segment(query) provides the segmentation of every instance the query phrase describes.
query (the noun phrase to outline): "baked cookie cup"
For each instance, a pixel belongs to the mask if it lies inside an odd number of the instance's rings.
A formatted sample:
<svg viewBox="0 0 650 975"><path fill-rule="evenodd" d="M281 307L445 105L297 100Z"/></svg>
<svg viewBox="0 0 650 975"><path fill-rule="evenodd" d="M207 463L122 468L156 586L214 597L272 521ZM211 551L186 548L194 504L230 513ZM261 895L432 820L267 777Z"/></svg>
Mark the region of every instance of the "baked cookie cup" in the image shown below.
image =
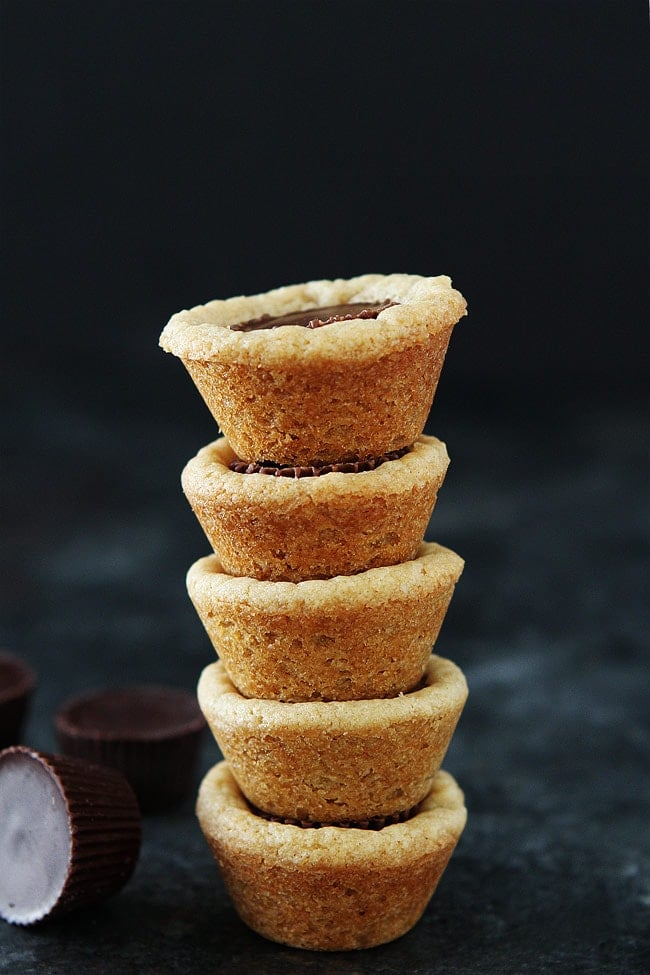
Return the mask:
<svg viewBox="0 0 650 975"><path fill-rule="evenodd" d="M215 555L200 559L188 570L187 587L192 602L231 681L244 697L294 702L315 700L334 701L394 697L414 689L420 682L465 563L456 553L433 542L424 542L413 560L348 576L300 582L269 582L228 575Z"/></svg>
<svg viewBox="0 0 650 975"><path fill-rule="evenodd" d="M198 684L198 701L220 748L246 798L261 811L284 818L323 823L356 821L402 813L420 803L431 787L432 778L441 765L467 697L467 685L461 670L448 660L431 655L421 688L394 698L362 701L290 703L246 698L237 691L220 661L206 667Z"/></svg>
<svg viewBox="0 0 650 975"><path fill-rule="evenodd" d="M423 538L449 464L446 446L434 437L421 435L409 450L399 456L374 459L374 469L363 469L361 464L333 465L352 469L319 473L320 468L261 468L253 464L249 473L230 468L243 466L225 437L203 448L182 471L182 488L225 572L254 579L295 582L357 573L378 566L392 565L413 558Z"/></svg>
<svg viewBox="0 0 650 975"><path fill-rule="evenodd" d="M373 947L402 936L417 923L435 890L467 822L463 794L451 776L440 770L433 778L426 798L408 820L378 829L329 826L310 828L270 821L252 811L225 762L214 767L203 780L197 801L197 813L201 828L219 866L228 891L242 920L259 934L271 940L299 948L315 950L344 950Z"/></svg>
<svg viewBox="0 0 650 975"><path fill-rule="evenodd" d="M347 280L323 280L278 288L263 294L214 301L174 314L160 336L160 346L181 359L217 422L241 460L307 465L380 455L412 443L423 430L436 389L453 327L466 312L465 298L452 288L449 277L369 274Z"/></svg>

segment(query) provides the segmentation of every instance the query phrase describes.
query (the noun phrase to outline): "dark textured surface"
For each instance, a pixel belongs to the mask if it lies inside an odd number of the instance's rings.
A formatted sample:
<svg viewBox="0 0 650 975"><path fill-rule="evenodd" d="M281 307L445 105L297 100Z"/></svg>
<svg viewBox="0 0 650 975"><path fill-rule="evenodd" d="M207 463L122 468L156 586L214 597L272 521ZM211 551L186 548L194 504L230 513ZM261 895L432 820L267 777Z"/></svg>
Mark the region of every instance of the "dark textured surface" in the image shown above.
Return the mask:
<svg viewBox="0 0 650 975"><path fill-rule="evenodd" d="M145 819L142 854L134 877L122 892L100 907L33 930L0 925L0 972L21 973L283 972L362 973L643 972L647 965L650 910L649 763L647 628L648 587L647 398L642 390L615 391L555 383L554 388L504 386L499 398L490 390L466 400L451 366L435 402L429 430L447 441L452 463L428 535L456 549L468 562L436 648L465 669L471 694L445 764L466 792L470 820L455 855L421 923L396 943L361 953L322 955L291 950L257 938L236 918L194 819L191 800L178 812ZM124 386L111 404L79 379L20 398L21 376L4 386L16 423L6 430L1 478L3 530L0 643L27 658L39 672L39 684L24 739L37 748L54 747L52 715L66 696L110 683L152 681L191 689L213 654L184 590L185 570L208 549L179 488L180 467L214 432L210 419L179 365L147 352L147 370L168 370L175 403L154 388L147 408ZM206 740L203 769L218 758L216 746Z"/></svg>

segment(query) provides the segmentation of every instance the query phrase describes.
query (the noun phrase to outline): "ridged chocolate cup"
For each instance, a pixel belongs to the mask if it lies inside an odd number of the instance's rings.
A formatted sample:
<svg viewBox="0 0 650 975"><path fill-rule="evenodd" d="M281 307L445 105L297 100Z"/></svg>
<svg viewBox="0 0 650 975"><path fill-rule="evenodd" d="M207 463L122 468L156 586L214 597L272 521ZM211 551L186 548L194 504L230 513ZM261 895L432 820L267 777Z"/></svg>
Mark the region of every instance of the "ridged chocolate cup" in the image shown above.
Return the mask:
<svg viewBox="0 0 650 975"><path fill-rule="evenodd" d="M60 748L64 753L118 769L125 775L135 792L143 812L158 812L176 806L193 793L197 777L200 745L205 723L194 695L179 689L155 686L134 686L99 690L70 700L61 707L56 716L55 723Z"/></svg>
<svg viewBox="0 0 650 975"><path fill-rule="evenodd" d="M37 751L22 745L5 749L0 754L0 916L13 924L30 925L100 901L120 890L132 875L139 855L141 836L141 817L136 798L126 779L116 770L63 756Z"/></svg>
<svg viewBox="0 0 650 975"><path fill-rule="evenodd" d="M0 650L0 749L13 745L18 744L36 681L36 674L22 659Z"/></svg>

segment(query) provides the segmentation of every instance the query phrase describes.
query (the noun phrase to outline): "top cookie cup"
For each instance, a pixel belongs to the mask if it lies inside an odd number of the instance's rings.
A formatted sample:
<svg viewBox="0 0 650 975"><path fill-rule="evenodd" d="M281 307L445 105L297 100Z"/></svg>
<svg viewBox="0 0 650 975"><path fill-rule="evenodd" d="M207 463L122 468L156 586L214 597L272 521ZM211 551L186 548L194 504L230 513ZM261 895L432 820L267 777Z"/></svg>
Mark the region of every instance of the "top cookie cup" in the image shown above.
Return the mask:
<svg viewBox="0 0 650 975"><path fill-rule="evenodd" d="M307 465L379 455L412 443L423 430L436 389L453 326L466 312L465 298L451 287L450 278L397 274L370 274L346 280L318 281L275 289L266 293L213 301L173 315L159 338L162 348L181 358L217 422L241 460ZM376 317L347 319L313 328L286 324L249 331L234 330L230 327L266 316L277 318L299 311L326 309L343 304L381 306ZM385 302L395 303L381 310Z"/></svg>

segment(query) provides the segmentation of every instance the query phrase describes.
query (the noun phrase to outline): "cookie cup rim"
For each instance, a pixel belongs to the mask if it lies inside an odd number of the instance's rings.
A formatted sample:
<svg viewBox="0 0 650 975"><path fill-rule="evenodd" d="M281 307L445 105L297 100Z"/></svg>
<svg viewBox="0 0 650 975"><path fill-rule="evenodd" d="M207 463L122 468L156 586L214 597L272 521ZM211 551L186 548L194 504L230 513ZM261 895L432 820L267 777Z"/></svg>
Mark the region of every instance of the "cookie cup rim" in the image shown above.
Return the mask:
<svg viewBox="0 0 650 975"><path fill-rule="evenodd" d="M445 275L432 277L404 274L367 274L348 279L320 280L280 287L263 293L214 300L174 313L162 331L159 343L164 350L184 360L215 361L279 368L286 362L300 361L303 366L326 361L367 360L415 345L427 344L430 337L454 326L466 313L466 300L451 285L451 279ZM276 316L300 310L352 302L373 302L387 300L398 302L380 313L376 319L342 321L317 329L286 326L249 332L231 331L228 326L268 314Z"/></svg>
<svg viewBox="0 0 650 975"><path fill-rule="evenodd" d="M413 816L404 821L386 826L380 830L361 829L353 826L333 826L305 827L268 820L253 811L236 782L228 763L224 760L209 770L200 785L196 807L197 815L208 837L218 837L232 849L238 848L244 853L257 853L294 867L309 866L314 868L331 867L403 866L405 859L420 859L427 854L457 841L465 825L467 817L463 793L452 776L444 770L436 771L431 788Z"/></svg>

